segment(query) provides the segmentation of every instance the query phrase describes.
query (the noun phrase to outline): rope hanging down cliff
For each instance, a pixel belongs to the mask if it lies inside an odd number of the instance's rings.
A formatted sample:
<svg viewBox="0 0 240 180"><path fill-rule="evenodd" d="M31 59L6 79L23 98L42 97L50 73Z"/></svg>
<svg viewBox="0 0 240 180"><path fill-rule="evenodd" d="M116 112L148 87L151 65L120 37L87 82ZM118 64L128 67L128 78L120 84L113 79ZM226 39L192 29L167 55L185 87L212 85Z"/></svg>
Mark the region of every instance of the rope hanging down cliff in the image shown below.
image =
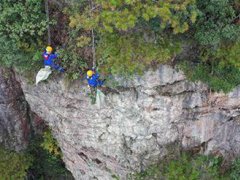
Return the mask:
<svg viewBox="0 0 240 180"><path fill-rule="evenodd" d="M95 44L95 40L94 29L91 29L92 43L92 56L93 60L92 67L95 68L96 68L96 59ZM94 9L92 0L89 0L89 2L91 10L91 16L93 16L92 12L93 10Z"/></svg>
<svg viewBox="0 0 240 180"><path fill-rule="evenodd" d="M51 35L50 31L49 18L49 4L48 0L45 0L45 8L47 23L48 37L48 44L50 47L51 43Z"/></svg>

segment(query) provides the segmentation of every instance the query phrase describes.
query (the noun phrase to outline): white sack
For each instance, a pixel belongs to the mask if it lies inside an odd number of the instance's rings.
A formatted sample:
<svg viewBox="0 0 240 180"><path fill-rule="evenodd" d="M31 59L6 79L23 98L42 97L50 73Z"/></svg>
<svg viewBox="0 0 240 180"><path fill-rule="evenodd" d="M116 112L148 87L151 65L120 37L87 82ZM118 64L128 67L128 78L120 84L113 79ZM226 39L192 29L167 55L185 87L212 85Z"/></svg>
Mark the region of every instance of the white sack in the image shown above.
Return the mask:
<svg viewBox="0 0 240 180"><path fill-rule="evenodd" d="M39 72L37 73L36 80L36 85L41 81L46 80L52 72L51 69L51 67L49 66L45 66L45 68L41 68Z"/></svg>
<svg viewBox="0 0 240 180"><path fill-rule="evenodd" d="M96 104L99 110L104 103L105 101L105 96L103 92L102 92L98 89L97 88L96 97Z"/></svg>

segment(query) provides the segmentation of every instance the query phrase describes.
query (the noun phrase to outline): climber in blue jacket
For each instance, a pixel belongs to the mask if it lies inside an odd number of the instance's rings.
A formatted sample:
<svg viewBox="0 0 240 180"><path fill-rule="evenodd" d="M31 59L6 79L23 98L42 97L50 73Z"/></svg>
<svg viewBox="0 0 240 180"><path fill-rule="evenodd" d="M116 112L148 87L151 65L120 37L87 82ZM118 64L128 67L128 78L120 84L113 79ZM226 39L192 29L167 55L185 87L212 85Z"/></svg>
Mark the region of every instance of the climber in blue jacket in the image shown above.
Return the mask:
<svg viewBox="0 0 240 180"><path fill-rule="evenodd" d="M57 55L52 53L53 49L51 46L47 46L46 50L42 55L44 59L44 65L46 66L50 66L50 67L55 69L56 70L61 71L59 72L64 72L64 69L59 65L54 63L54 59L58 58L57 57Z"/></svg>
<svg viewBox="0 0 240 180"><path fill-rule="evenodd" d="M88 70L87 73L87 78L88 84L90 87L94 87L95 88L99 86L102 86L104 82L104 80L101 80L99 79L100 75L93 70Z"/></svg>

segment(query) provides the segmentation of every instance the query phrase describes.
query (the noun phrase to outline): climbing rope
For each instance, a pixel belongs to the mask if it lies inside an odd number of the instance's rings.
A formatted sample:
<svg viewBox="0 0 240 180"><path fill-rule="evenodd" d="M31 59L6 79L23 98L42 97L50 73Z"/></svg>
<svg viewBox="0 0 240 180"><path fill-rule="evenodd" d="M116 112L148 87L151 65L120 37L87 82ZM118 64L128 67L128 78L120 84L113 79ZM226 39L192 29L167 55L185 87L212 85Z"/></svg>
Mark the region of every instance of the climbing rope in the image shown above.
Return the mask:
<svg viewBox="0 0 240 180"><path fill-rule="evenodd" d="M96 58L95 47L95 43L94 30L93 29L91 30L92 36L92 46L93 60L93 68L96 68Z"/></svg>
<svg viewBox="0 0 240 180"><path fill-rule="evenodd" d="M47 23L48 37L48 45L51 45L51 35L50 31L49 18L49 4L48 0L45 0L45 7L46 17L48 24Z"/></svg>
<svg viewBox="0 0 240 180"><path fill-rule="evenodd" d="M94 29L91 29L92 43L92 54L93 62L92 67L95 68L96 68L96 60L95 45L95 40ZM91 15L92 17L92 12L94 8L93 9L93 4L92 0L89 0L89 4L91 9Z"/></svg>

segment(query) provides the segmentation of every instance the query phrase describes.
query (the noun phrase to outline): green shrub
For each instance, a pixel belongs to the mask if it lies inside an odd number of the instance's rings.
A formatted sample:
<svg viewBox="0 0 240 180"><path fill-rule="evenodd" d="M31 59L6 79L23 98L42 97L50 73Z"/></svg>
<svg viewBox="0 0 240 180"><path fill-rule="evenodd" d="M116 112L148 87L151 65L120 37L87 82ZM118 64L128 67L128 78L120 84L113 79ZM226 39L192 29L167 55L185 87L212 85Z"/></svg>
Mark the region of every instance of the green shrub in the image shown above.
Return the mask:
<svg viewBox="0 0 240 180"><path fill-rule="evenodd" d="M44 7L43 0L23 0L19 1L15 0L8 1L10 0L1 0L0 9L0 18L0 33L1 35L5 35L9 38L15 41L19 47L23 47L27 49L29 48L29 44L32 40L38 40L38 36L39 37L43 36L47 28L47 22L44 10ZM32 43L37 45L37 41ZM34 38L32 39L29 38Z"/></svg>
<svg viewBox="0 0 240 180"><path fill-rule="evenodd" d="M32 160L31 156L28 156L22 153L17 153L9 150L3 149L5 148L0 147L0 179L23 179L27 176L27 172L29 168L32 164Z"/></svg>
<svg viewBox="0 0 240 180"><path fill-rule="evenodd" d="M128 31L137 27L140 20L148 21L154 18L159 18L159 21L161 21L161 29L170 28L172 29L174 33L180 33L184 32L188 30L190 24L195 22L197 14L196 5L195 0L182 0L181 3L174 1L134 1L128 0L124 1L114 0L109 1L101 0L93 1L93 6L99 8L91 8L88 1L84 0L74 4L74 5L70 19L70 27L82 28L86 30L97 29L98 31L111 33L115 31Z"/></svg>
<svg viewBox="0 0 240 180"><path fill-rule="evenodd" d="M239 37L240 27L232 22L236 17L236 13L232 5L231 0L197 0L197 8L198 8L200 12L197 19L195 24L194 25L194 37L197 43L198 43L203 46L218 48L223 44L221 43L227 44L231 42L235 42Z"/></svg>
<svg viewBox="0 0 240 180"><path fill-rule="evenodd" d="M217 50L215 57L217 59L219 59L220 63L220 64L222 67L233 66L237 68L240 68L240 42L238 42L233 45L229 46L223 46Z"/></svg>
<svg viewBox="0 0 240 180"><path fill-rule="evenodd" d="M113 34L102 37L99 43L97 50L97 54L99 65L99 67L102 72L109 73L116 75L116 74L120 75L125 76L136 74L142 74L144 70L151 66L167 62L169 60L176 54L180 52L181 48L179 43L169 38L164 37L159 35L155 35L144 33L137 33L129 35L121 35ZM144 35L149 37L144 39Z"/></svg>
<svg viewBox="0 0 240 180"><path fill-rule="evenodd" d="M135 175L132 179L139 180L150 180L148 179L154 180L163 179L174 180L178 179L179 180L188 180L209 179L220 179L221 177L219 171L220 166L221 162L221 159L215 157L198 155L194 156L187 155L186 153L182 153L181 156L176 159L167 161L163 161L161 162L157 165L153 165L146 169L144 172L136 174Z"/></svg>
<svg viewBox="0 0 240 180"><path fill-rule="evenodd" d="M37 136L33 139L25 152L17 153L0 147L0 179L24 179L28 177L31 179L59 179L63 178L68 179L73 179L70 172L66 169L64 164L61 158L59 149L56 144L56 140L53 139L50 131L44 134L44 138L40 136ZM49 144L53 144L50 147Z"/></svg>
<svg viewBox="0 0 240 180"><path fill-rule="evenodd" d="M57 53L59 53L59 59L61 59L62 64L65 69L67 70L66 72L66 76L68 80L74 80L79 79L81 73L82 75L83 73L88 67L85 59L78 54L79 48L75 47L77 46L74 47L74 42L71 46L70 44L66 49L62 49L64 48L58 50Z"/></svg>
<svg viewBox="0 0 240 180"><path fill-rule="evenodd" d="M48 139L47 142L51 142L52 144L53 139L47 135L48 137L44 139L43 137L39 136L34 137L31 142L27 150L27 154L33 158L33 161L31 167L29 168L28 175L34 179L62 179L60 178L69 179L73 179L70 172L66 169L64 164L61 158L61 156L52 153L52 148L48 148L48 145L45 150L42 146L42 144L46 143L46 139Z"/></svg>
<svg viewBox="0 0 240 180"><path fill-rule="evenodd" d="M240 69L235 67L231 65L227 66L221 66L220 64L216 64L210 65L206 63L202 63L197 65L192 65L189 63L184 63L180 66L185 73L188 78L192 81L201 81L207 84L214 91L218 91L216 92L222 91L226 93L230 91L235 87L240 84Z"/></svg>
<svg viewBox="0 0 240 180"><path fill-rule="evenodd" d="M35 49L29 52L19 49L14 41L6 38L7 37L4 36L0 37L0 45L1 43L0 50L0 55L1 53L0 62L1 66L6 67L16 67L19 72L25 72L30 70L34 70L33 71L38 69L42 66L42 62L41 59L42 59L40 51Z"/></svg>
<svg viewBox="0 0 240 180"><path fill-rule="evenodd" d="M6 0L2 0L0 4L0 44L1 42L0 53L1 54L0 61L1 65L4 66L12 67L12 66L16 67L20 70L25 70L33 69L40 66L39 62L36 59L39 50L42 46L45 32L47 28L47 23L45 14L44 9L44 5L42 0L24 0L20 1L12 0L13 1Z"/></svg>
<svg viewBox="0 0 240 180"><path fill-rule="evenodd" d="M49 128L48 130L46 130L43 134L43 142L41 143L41 147L45 150L47 151L54 156L59 157L61 157L62 156L61 151L56 140L57 139L54 139L50 130Z"/></svg>
<svg viewBox="0 0 240 180"><path fill-rule="evenodd" d="M231 180L238 180L240 176L240 158L238 158L234 160L230 169L230 174L229 175Z"/></svg>
<svg viewBox="0 0 240 180"><path fill-rule="evenodd" d="M96 51L97 57L97 62L102 73L107 73L116 74L124 76L128 76L136 73L141 74L145 69L151 65L155 66L159 64L167 62L169 60L180 51L180 45L175 38L173 41L170 37L174 34L182 33L188 30L190 25L195 22L197 16L196 3L194 0L185 0L180 3L173 1L169 2L157 1L112 1L108 2L103 0L97 1L93 1L94 10L91 10L90 5L88 1L83 0L79 2L74 2L72 7L66 9L67 14L68 12L70 22L69 25L72 29L70 34L74 35L73 39L74 45L81 49L88 49L88 54L91 53L92 39L92 30L94 30ZM80 67L81 60L74 65ZM165 30L169 32L164 34L160 34ZM87 64L91 67L91 62ZM88 60L92 61L92 57Z"/></svg>
<svg viewBox="0 0 240 180"><path fill-rule="evenodd" d="M191 59L184 65L183 69L186 74L188 78L194 81L202 81L208 84L210 88L215 91L219 91L228 92L238 85L239 85L240 81L239 73L240 61L239 62L240 46L239 39L240 27L235 21L237 18L238 10L236 9L237 5L231 0L197 0L197 6L199 13L196 21L192 29L191 33L185 33L188 35L193 35L193 43L197 45L196 57L195 60ZM196 61L197 58L198 62L194 64L191 62Z"/></svg>

